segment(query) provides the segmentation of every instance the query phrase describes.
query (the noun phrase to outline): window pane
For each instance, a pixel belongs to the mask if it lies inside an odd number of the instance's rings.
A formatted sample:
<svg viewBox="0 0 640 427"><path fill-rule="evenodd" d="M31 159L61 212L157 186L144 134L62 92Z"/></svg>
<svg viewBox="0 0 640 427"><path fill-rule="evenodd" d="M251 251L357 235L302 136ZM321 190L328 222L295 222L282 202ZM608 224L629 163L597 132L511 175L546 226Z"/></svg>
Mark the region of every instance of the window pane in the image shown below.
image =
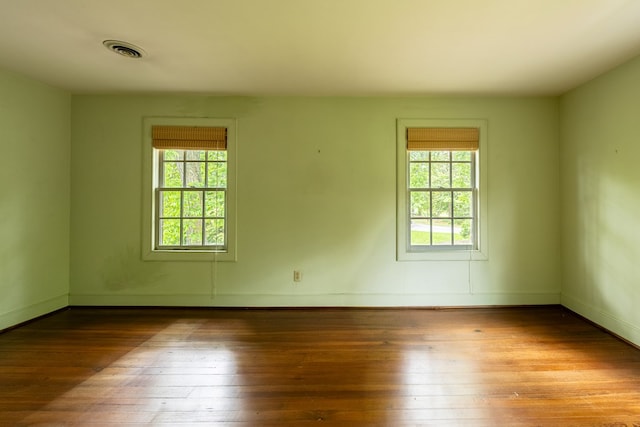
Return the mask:
<svg viewBox="0 0 640 427"><path fill-rule="evenodd" d="M471 245L471 235L472 219L459 219L454 221L454 244L467 245Z"/></svg>
<svg viewBox="0 0 640 427"><path fill-rule="evenodd" d="M205 219L206 241L206 245L216 245L223 246L225 242L224 241L225 221L222 219Z"/></svg>
<svg viewBox="0 0 640 427"><path fill-rule="evenodd" d="M186 150L186 160L205 160L206 158L206 151L202 150Z"/></svg>
<svg viewBox="0 0 640 427"><path fill-rule="evenodd" d="M434 161L446 161L450 160L450 152L448 151L432 151L431 154L431 160Z"/></svg>
<svg viewBox="0 0 640 427"><path fill-rule="evenodd" d="M472 217L472 193L469 191L465 192L454 192L454 217Z"/></svg>
<svg viewBox="0 0 640 427"><path fill-rule="evenodd" d="M205 166L205 162L186 162L186 187L191 188L199 188L204 187Z"/></svg>
<svg viewBox="0 0 640 427"><path fill-rule="evenodd" d="M210 191L205 193L205 217L225 217L225 191Z"/></svg>
<svg viewBox="0 0 640 427"><path fill-rule="evenodd" d="M450 167L450 163L432 163L431 188L450 188L450 173L449 175Z"/></svg>
<svg viewBox="0 0 640 427"><path fill-rule="evenodd" d="M183 222L183 245L202 245L202 219L184 219Z"/></svg>
<svg viewBox="0 0 640 427"><path fill-rule="evenodd" d="M164 162L163 167L163 173L164 171L163 179L164 181L161 186L166 187L183 187L183 163L179 162Z"/></svg>
<svg viewBox="0 0 640 427"><path fill-rule="evenodd" d="M164 150L163 153L164 157L163 157L165 161L172 160L181 160L183 159L184 151L180 150Z"/></svg>
<svg viewBox="0 0 640 427"><path fill-rule="evenodd" d="M183 212L183 216L188 217L202 217L203 215L202 208L203 210L202 199L202 191L185 191L183 196L184 200Z"/></svg>
<svg viewBox="0 0 640 427"><path fill-rule="evenodd" d="M431 238L430 225L430 220L426 219L421 219L417 220L411 220L411 224L410 245L414 246L417 245L431 245L430 238Z"/></svg>
<svg viewBox="0 0 640 427"><path fill-rule="evenodd" d="M217 188L226 188L227 184L227 162L210 162L208 168L208 179L207 186Z"/></svg>
<svg viewBox="0 0 640 427"><path fill-rule="evenodd" d="M455 161L470 161L471 159L471 152L469 151L456 151L452 152L452 159Z"/></svg>
<svg viewBox="0 0 640 427"><path fill-rule="evenodd" d="M432 192L432 217L452 217L451 208L451 192L440 191L438 192Z"/></svg>
<svg viewBox="0 0 640 427"><path fill-rule="evenodd" d="M180 217L180 191L160 191L159 198L160 196L160 217Z"/></svg>
<svg viewBox="0 0 640 427"><path fill-rule="evenodd" d="M159 221L159 235L160 245L165 246L176 246L180 245L180 219L164 219Z"/></svg>
<svg viewBox="0 0 640 427"><path fill-rule="evenodd" d="M453 188L471 188L471 163L452 163L452 170Z"/></svg>
<svg viewBox="0 0 640 427"><path fill-rule="evenodd" d="M433 219L433 245L452 245L452 221L447 219L448 220L438 219Z"/></svg>
<svg viewBox="0 0 640 427"><path fill-rule="evenodd" d="M410 188L427 188L429 185L429 164L425 163L411 163L410 166L410 178L409 176L410 184L409 182Z"/></svg>
<svg viewBox="0 0 640 427"><path fill-rule="evenodd" d="M420 191L418 192L411 192L410 196L411 198L411 217L430 217L430 193L425 191Z"/></svg>
<svg viewBox="0 0 640 427"><path fill-rule="evenodd" d="M429 159L429 151L410 151L409 153L409 157L410 161L428 161Z"/></svg>
<svg viewBox="0 0 640 427"><path fill-rule="evenodd" d="M212 151L208 151L208 160L213 160L226 161L227 159L227 151L221 150L210 150Z"/></svg>

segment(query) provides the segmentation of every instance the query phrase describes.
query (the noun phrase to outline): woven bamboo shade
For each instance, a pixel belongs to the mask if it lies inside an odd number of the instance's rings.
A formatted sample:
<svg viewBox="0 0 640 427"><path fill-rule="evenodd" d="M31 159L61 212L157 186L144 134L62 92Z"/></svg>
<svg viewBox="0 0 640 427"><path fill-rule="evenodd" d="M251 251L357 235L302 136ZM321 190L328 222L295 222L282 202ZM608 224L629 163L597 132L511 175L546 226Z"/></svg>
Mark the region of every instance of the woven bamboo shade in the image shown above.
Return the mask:
<svg viewBox="0 0 640 427"><path fill-rule="evenodd" d="M152 126L152 133L153 147L159 149L215 150L226 150L227 146L227 129L223 127L200 127L178 126Z"/></svg>
<svg viewBox="0 0 640 427"><path fill-rule="evenodd" d="M422 150L441 151L474 151L479 149L479 128L407 128L407 150L412 151Z"/></svg>

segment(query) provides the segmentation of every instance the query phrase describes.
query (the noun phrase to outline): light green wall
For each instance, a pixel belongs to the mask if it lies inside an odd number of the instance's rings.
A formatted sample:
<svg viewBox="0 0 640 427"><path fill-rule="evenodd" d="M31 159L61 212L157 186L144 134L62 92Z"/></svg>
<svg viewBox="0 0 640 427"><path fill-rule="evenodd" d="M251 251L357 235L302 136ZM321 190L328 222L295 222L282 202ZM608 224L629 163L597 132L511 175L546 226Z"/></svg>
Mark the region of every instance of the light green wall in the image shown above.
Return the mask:
<svg viewBox="0 0 640 427"><path fill-rule="evenodd" d="M640 209L640 140L637 133L640 120L640 57L561 97L561 143L563 232L562 236L563 270L562 303L624 337L640 344L640 239L639 215Z"/></svg>
<svg viewBox="0 0 640 427"><path fill-rule="evenodd" d="M0 71L0 300L0 329L22 322L68 305L69 271L70 123L70 94L7 72Z"/></svg>
<svg viewBox="0 0 640 427"><path fill-rule="evenodd" d="M556 98L493 99L471 98L231 98L184 96L74 96L72 103L72 157L71 304L210 305L230 306L289 305L417 305L530 304L560 302L559 218L558 103ZM141 226L142 119L146 116L232 117L238 120L238 259L237 263L177 262L144 262L140 260ZM488 120L489 257L488 261L402 262L395 261L395 123L397 118L467 118ZM292 270L301 269L304 281L294 285Z"/></svg>

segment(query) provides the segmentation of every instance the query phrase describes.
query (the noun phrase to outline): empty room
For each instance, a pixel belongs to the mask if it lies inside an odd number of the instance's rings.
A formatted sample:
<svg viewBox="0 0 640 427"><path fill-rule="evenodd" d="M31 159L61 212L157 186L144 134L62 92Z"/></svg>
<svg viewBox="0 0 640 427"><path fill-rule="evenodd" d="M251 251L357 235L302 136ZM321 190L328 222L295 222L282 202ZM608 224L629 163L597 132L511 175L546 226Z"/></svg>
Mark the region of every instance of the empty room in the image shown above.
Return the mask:
<svg viewBox="0 0 640 427"><path fill-rule="evenodd" d="M366 426L640 426L640 191L640 136L640 2L633 0L123 0L1 0L0 9L0 426L283 426L325 425Z"/></svg>

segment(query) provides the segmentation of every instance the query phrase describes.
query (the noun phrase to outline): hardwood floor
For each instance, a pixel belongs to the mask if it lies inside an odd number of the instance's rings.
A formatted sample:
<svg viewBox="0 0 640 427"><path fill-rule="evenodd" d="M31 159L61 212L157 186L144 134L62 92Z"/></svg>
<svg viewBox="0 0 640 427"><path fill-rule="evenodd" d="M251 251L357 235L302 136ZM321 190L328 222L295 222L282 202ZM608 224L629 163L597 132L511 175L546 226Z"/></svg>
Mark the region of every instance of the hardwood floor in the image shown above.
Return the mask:
<svg viewBox="0 0 640 427"><path fill-rule="evenodd" d="M118 309L74 308L0 334L0 425L5 426L206 426L294 426L317 425L372 426L640 426L640 351L609 335L561 307L440 310L386 309L207 310L203 309Z"/></svg>

